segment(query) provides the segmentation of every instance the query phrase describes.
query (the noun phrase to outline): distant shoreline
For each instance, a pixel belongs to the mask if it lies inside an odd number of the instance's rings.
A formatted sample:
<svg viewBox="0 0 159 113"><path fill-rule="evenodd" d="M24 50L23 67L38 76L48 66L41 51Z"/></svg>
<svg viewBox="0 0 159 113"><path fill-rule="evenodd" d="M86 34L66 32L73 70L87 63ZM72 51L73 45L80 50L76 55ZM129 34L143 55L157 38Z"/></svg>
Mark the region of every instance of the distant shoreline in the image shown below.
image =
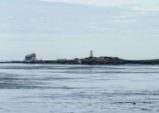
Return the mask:
<svg viewBox="0 0 159 113"><path fill-rule="evenodd" d="M17 63L32 64L81 64L85 65L83 64L94 65L115 65L130 64L159 64L159 59L145 60L127 60L116 57L108 57L104 56L106 57L90 57L84 58L78 59L80 58L70 59L69 60L67 59L51 60L38 60L24 61L26 60L22 61L8 61L0 62L1 63Z"/></svg>

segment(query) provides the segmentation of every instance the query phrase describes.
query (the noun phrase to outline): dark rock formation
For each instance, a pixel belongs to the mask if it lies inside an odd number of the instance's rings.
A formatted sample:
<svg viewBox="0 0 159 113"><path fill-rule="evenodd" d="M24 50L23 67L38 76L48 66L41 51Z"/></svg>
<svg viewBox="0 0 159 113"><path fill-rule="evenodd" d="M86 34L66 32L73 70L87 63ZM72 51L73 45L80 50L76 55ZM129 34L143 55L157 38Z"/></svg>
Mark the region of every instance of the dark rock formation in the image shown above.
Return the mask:
<svg viewBox="0 0 159 113"><path fill-rule="evenodd" d="M32 64L30 63L35 64L80 64L95 65L107 65L109 64L114 65L129 64L159 64L159 59L149 60L127 60L121 59L117 57L86 57L88 58L84 58L80 59L78 58L67 60L69 59L65 59L51 60L32 60L16 61L0 62L1 63L25 63Z"/></svg>

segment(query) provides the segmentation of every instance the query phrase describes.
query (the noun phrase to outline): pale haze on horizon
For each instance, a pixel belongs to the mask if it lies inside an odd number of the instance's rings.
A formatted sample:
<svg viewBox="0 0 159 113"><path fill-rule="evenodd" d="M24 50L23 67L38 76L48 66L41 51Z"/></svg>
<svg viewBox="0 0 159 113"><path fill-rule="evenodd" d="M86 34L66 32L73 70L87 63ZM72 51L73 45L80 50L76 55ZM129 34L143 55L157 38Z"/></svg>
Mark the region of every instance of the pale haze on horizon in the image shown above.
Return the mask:
<svg viewBox="0 0 159 113"><path fill-rule="evenodd" d="M0 51L1 55L0 60L23 60L25 55L33 52L37 53L38 58L41 59L76 58L76 57L81 58L89 56L89 51L93 50L95 56L114 56L123 58L128 59L152 59L159 58L159 20L159 0L91 0L13 0L0 0L0 16L1 14L0 23Z"/></svg>

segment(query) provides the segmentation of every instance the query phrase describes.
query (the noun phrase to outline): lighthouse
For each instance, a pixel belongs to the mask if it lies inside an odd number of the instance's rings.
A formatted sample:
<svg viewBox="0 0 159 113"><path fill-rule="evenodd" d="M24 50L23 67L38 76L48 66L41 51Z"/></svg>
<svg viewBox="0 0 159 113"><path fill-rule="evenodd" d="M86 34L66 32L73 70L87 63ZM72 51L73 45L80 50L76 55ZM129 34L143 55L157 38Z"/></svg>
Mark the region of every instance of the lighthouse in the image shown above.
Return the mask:
<svg viewBox="0 0 159 113"><path fill-rule="evenodd" d="M90 54L90 58L93 58L93 51L91 49Z"/></svg>

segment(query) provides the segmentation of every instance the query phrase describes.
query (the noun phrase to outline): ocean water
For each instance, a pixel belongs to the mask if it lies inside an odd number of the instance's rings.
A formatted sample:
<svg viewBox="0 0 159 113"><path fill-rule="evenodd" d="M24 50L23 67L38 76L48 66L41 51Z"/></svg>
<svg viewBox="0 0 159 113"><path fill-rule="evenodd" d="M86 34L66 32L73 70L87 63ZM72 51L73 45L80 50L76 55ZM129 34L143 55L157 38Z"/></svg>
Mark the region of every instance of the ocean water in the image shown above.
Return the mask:
<svg viewBox="0 0 159 113"><path fill-rule="evenodd" d="M0 113L151 113L159 113L159 65L59 65L37 64L0 64Z"/></svg>

